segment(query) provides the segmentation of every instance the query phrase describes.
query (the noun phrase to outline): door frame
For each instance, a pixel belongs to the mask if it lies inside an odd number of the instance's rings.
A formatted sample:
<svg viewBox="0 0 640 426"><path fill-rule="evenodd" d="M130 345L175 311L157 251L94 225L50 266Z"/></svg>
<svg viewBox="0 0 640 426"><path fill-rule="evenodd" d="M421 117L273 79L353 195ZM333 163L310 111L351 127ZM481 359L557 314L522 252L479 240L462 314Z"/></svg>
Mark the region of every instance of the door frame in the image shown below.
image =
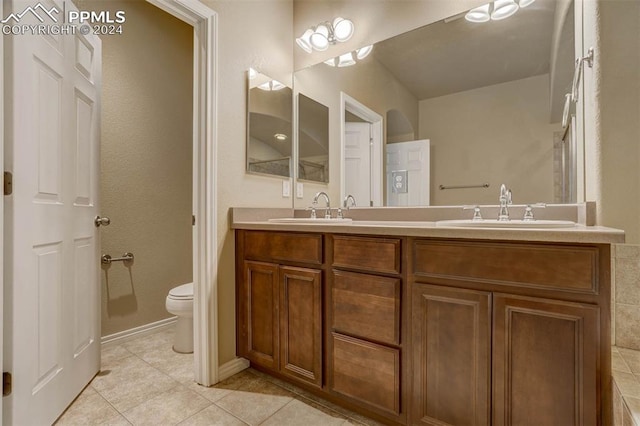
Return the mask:
<svg viewBox="0 0 640 426"><path fill-rule="evenodd" d="M346 142L345 133L346 128L345 121L347 111L370 123L372 131L371 140L372 144L371 157L371 196L374 206L383 206L383 178L384 174L383 163L383 143L382 139L383 123L383 117L344 92L340 91L340 186L341 200L344 200L346 196L345 146Z"/></svg>
<svg viewBox="0 0 640 426"><path fill-rule="evenodd" d="M4 211L5 197L3 192L3 201L0 205L0 228L2 231L2 237L0 237L0 365L5 372L3 353L4 351L4 296L4 237L6 235L4 231ZM0 37L0 97L2 100L0 103L0 163L3 173L5 169L4 154L4 141L5 137L4 128L4 120L5 116L4 109L5 102L4 89L4 69L5 65L4 54L4 37ZM3 408L4 404L0 402L0 425L2 424L3 414ZM0 4L0 12L1 16L5 16L4 9ZM4 184L4 174L1 179Z"/></svg>
<svg viewBox="0 0 640 426"><path fill-rule="evenodd" d="M216 168L217 156L217 83L218 75L217 62L218 18L217 13L197 0L145 0L151 4L192 26L194 30L193 73L193 210L196 220L193 232L194 328L194 363L195 381L205 386L209 386L218 382L219 373L218 340L218 290L217 273L218 269L217 252L217 183Z"/></svg>

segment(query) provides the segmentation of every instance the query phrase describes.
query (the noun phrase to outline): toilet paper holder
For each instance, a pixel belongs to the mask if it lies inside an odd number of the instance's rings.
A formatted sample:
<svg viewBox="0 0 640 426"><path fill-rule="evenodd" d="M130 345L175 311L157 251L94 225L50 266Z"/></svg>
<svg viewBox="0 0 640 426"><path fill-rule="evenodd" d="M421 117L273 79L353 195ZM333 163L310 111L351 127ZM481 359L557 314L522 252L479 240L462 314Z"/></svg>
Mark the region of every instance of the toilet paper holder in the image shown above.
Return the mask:
<svg viewBox="0 0 640 426"><path fill-rule="evenodd" d="M103 254L101 257L101 263L104 264L111 264L112 262L116 262L121 261L126 263L129 262L133 262L134 260L134 254L129 252L125 252L122 257L114 258L108 254Z"/></svg>

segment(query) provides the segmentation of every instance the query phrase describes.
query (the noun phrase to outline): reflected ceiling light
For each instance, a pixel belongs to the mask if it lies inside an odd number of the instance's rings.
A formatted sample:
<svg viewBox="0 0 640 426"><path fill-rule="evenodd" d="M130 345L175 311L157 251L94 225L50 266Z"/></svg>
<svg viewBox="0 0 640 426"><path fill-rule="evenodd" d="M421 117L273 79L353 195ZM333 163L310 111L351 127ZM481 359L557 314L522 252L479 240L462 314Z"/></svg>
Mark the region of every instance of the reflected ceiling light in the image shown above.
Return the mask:
<svg viewBox="0 0 640 426"><path fill-rule="evenodd" d="M493 4L493 10L491 14L491 20L500 20L505 19L511 16L517 12L519 8L518 4L516 4L514 0L496 0Z"/></svg>
<svg viewBox="0 0 640 426"><path fill-rule="evenodd" d="M356 50L356 53L357 59L361 60L367 57L371 52L373 48L373 45L370 45L366 46Z"/></svg>
<svg viewBox="0 0 640 426"><path fill-rule="evenodd" d="M356 63L356 60L362 60L370 54L373 49L373 45L369 45L350 52L346 53L337 57L326 60L324 63L330 66L335 67L345 67L357 64Z"/></svg>
<svg viewBox="0 0 640 426"><path fill-rule="evenodd" d="M322 51L326 50L329 46L338 42L344 42L350 39L354 32L354 25L352 21L341 17L337 17L331 22L323 22L314 27L307 29L300 37L296 38L296 43L304 50L311 54L313 50Z"/></svg>
<svg viewBox="0 0 640 426"><path fill-rule="evenodd" d="M284 84L276 80L271 80L257 86L259 89L267 91L275 91L280 90L286 87Z"/></svg>
<svg viewBox="0 0 640 426"><path fill-rule="evenodd" d="M470 22L477 23L481 23L489 21L491 17L490 10L491 4L487 4L482 6L472 9L465 15L465 19Z"/></svg>
<svg viewBox="0 0 640 426"><path fill-rule="evenodd" d="M356 62L351 51L347 53L339 56L337 66L340 67L345 67L354 65L357 63Z"/></svg>
<svg viewBox="0 0 640 426"><path fill-rule="evenodd" d="M532 4L536 0L495 0L495 1L473 9L465 14L465 19L470 22L477 23L487 22L490 20L500 20L505 19L515 14L520 8L524 8Z"/></svg>
<svg viewBox="0 0 640 426"><path fill-rule="evenodd" d="M279 133L275 133L277 134L274 134L274 138L279 141L286 141L288 137L287 135Z"/></svg>

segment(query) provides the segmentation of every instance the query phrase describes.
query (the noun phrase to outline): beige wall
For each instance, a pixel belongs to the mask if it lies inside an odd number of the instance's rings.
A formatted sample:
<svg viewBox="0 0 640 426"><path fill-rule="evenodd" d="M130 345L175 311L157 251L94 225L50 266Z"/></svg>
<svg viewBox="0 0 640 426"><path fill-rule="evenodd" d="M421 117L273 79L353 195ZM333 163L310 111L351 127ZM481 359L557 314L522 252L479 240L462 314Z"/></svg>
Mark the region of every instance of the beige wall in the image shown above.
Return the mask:
<svg viewBox="0 0 640 426"><path fill-rule="evenodd" d="M218 182L218 297L219 357L220 365L235 358L235 301L234 240L228 217L230 207L256 206L273 207L291 207L292 200L281 196L282 179L245 174L246 116L246 72L250 67L281 81L290 83L293 66L292 39L293 8L291 0L274 0L230 1L199 0L218 14L218 127L217 131L218 149L217 174Z"/></svg>
<svg viewBox="0 0 640 426"><path fill-rule="evenodd" d="M419 138L431 140L431 205L496 204L500 185L505 182L512 190L515 204L553 201L553 133L562 129L560 124L547 124L549 120L549 74L529 78L420 101ZM438 190L439 185L467 185L486 183L492 186L486 189Z"/></svg>
<svg viewBox="0 0 640 426"><path fill-rule="evenodd" d="M606 0L597 2L595 16L598 32L595 36L596 58L594 71L595 79L592 89L595 94L594 119L595 133L590 143L591 160L587 167L587 186L589 199L597 201L597 219L599 224L624 229L627 243L640 244L640 2L628 0Z"/></svg>
<svg viewBox="0 0 640 426"><path fill-rule="evenodd" d="M191 211L192 187L192 28L146 2L138 1L100 2L96 9L126 10L126 20L123 34L103 37L103 83L101 165L102 214L111 218L111 225L101 229L102 252L118 258L125 252L134 252L135 262L130 269L118 261L102 271L102 334L107 335L170 317L165 308L165 298L171 287L192 281Z"/></svg>

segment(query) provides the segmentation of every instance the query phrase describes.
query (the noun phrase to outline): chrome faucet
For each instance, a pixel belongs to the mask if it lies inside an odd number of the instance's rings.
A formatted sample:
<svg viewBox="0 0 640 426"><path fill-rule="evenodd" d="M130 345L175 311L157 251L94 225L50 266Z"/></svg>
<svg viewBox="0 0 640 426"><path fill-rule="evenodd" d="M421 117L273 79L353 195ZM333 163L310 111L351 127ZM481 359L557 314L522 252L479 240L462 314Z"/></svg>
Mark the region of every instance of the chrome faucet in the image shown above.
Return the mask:
<svg viewBox="0 0 640 426"><path fill-rule="evenodd" d="M497 221L509 221L509 215L508 206L512 204L512 194L511 190L507 188L505 184L502 184L500 188L500 194L499 199L500 207Z"/></svg>
<svg viewBox="0 0 640 426"><path fill-rule="evenodd" d="M317 193L316 193L313 199L313 203L314 207L318 204L318 200L320 196L324 196L326 202L325 219L331 219L331 215L330 202L329 197L326 192L322 191L321 191Z"/></svg>
<svg viewBox="0 0 640 426"><path fill-rule="evenodd" d="M356 202L354 197L350 194L345 197L345 198L343 202L343 208L344 208L348 211L351 207L356 207ZM339 207L337 210L337 218L340 219L344 219L344 213L342 208ZM351 201L351 206L349 206L349 201Z"/></svg>
<svg viewBox="0 0 640 426"><path fill-rule="evenodd" d="M350 194L346 196L343 203L344 208L350 209L349 208L349 201L351 201L351 207L356 207L356 201L352 194Z"/></svg>

